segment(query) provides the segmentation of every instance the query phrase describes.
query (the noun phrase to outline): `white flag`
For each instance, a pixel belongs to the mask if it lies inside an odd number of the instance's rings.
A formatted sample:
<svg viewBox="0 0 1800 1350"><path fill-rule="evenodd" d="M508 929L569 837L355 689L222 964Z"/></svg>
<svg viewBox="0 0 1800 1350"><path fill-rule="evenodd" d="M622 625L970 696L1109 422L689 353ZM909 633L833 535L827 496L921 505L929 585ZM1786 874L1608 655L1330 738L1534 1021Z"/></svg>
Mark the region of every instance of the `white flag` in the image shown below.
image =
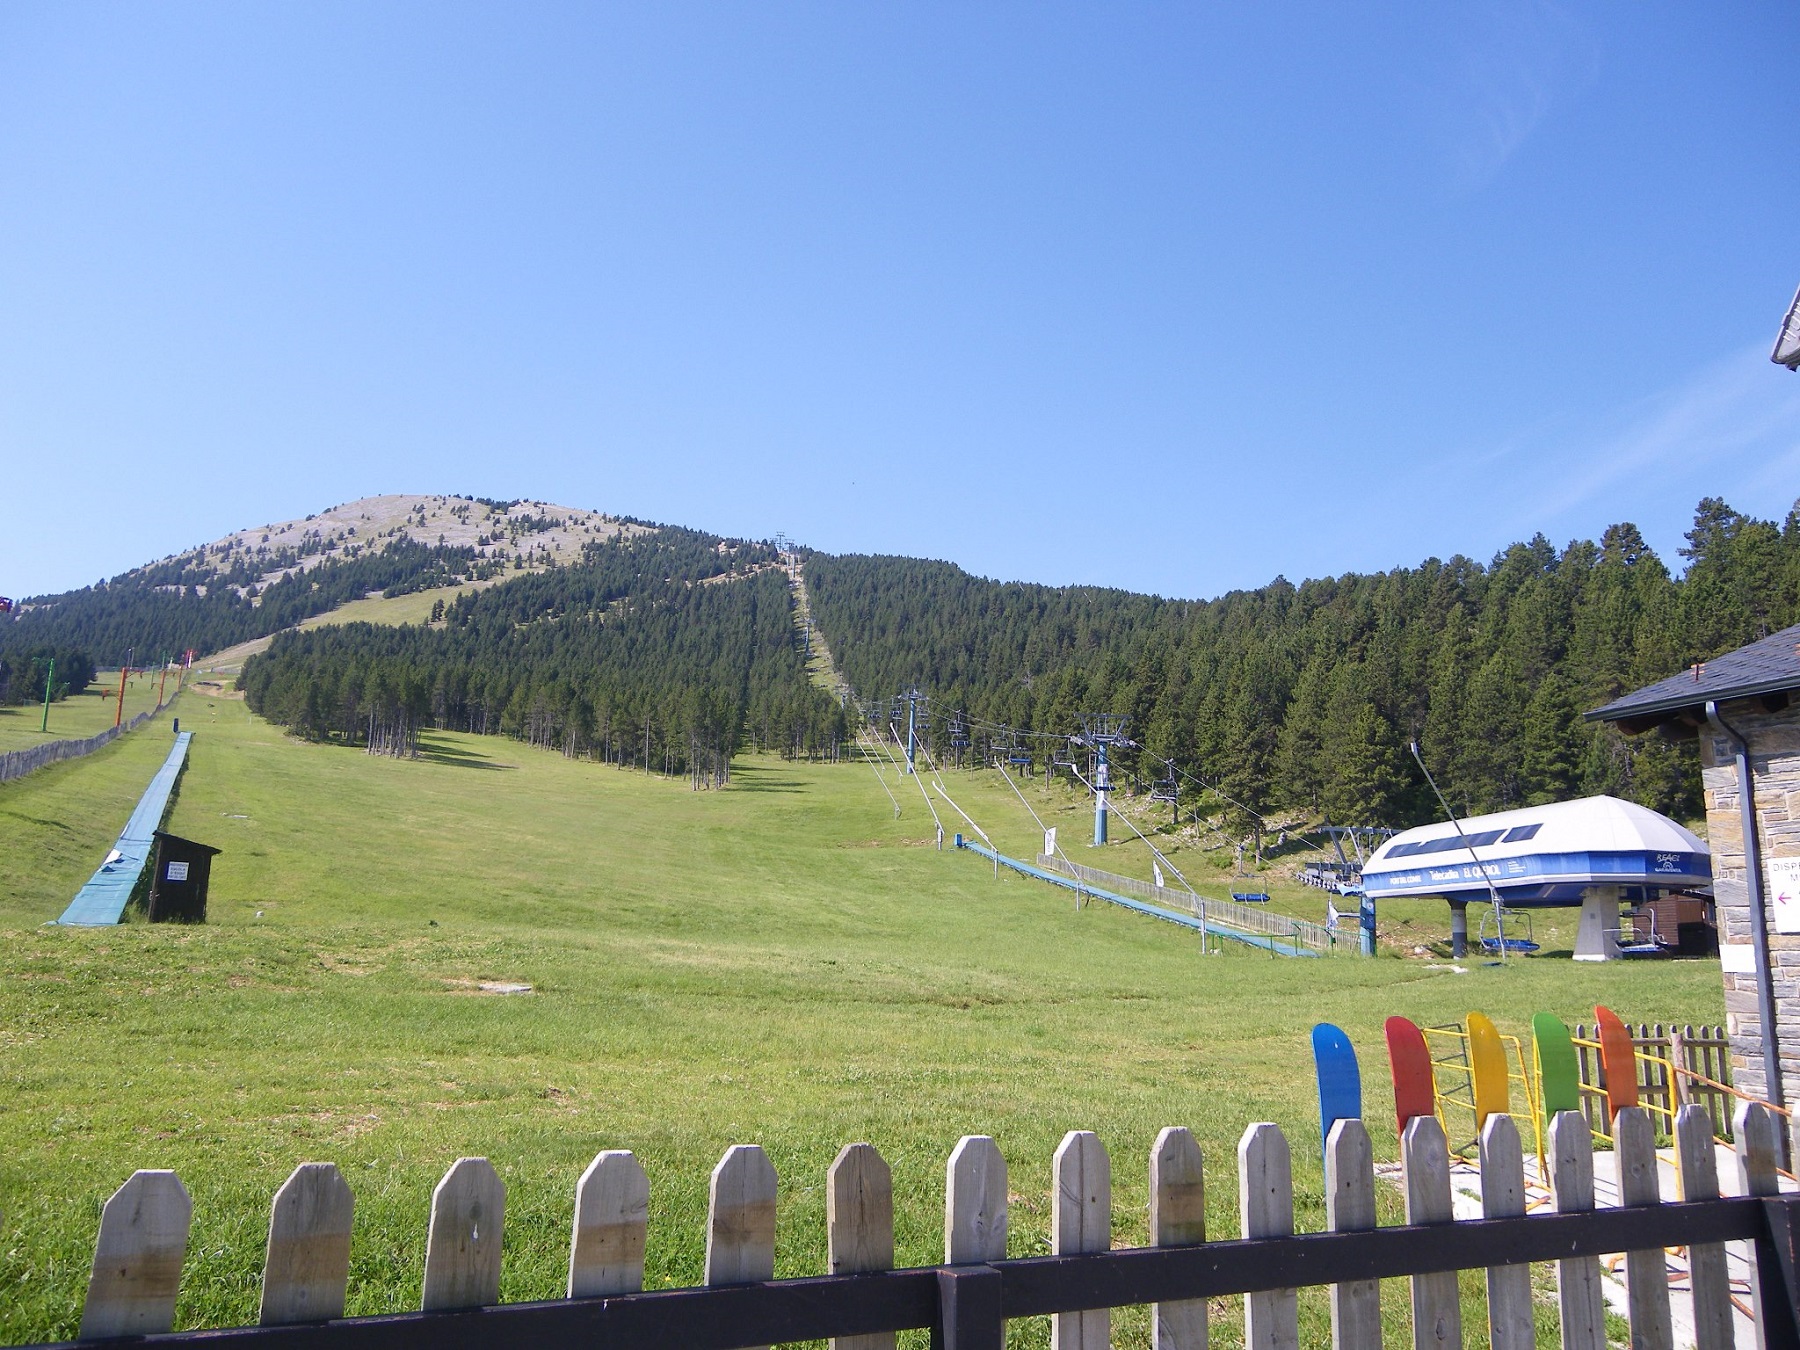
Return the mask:
<svg viewBox="0 0 1800 1350"><path fill-rule="evenodd" d="M1153 870L1155 881L1155 886L1160 889L1165 886L1164 876L1158 863L1153 862Z"/></svg>
<svg viewBox="0 0 1800 1350"><path fill-rule="evenodd" d="M1335 930L1339 925L1340 913L1336 908L1334 903L1328 900L1328 906L1326 926L1328 930Z"/></svg>
<svg viewBox="0 0 1800 1350"><path fill-rule="evenodd" d="M1054 856L1056 852L1056 827L1049 827L1044 832L1044 853L1048 856Z"/></svg>

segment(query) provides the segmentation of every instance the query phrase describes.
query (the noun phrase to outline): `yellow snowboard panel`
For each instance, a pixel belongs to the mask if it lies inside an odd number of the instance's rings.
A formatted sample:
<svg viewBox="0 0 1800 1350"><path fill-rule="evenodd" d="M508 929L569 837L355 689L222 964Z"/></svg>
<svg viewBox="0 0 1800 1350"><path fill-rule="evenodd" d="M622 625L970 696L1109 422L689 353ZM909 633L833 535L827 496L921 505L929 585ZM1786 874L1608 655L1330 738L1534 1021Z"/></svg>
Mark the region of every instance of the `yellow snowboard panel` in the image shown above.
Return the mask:
<svg viewBox="0 0 1800 1350"><path fill-rule="evenodd" d="M1509 1080L1505 1049L1495 1024L1484 1013L1471 1011L1466 1019L1476 1130L1478 1136L1489 1114L1510 1114Z"/></svg>

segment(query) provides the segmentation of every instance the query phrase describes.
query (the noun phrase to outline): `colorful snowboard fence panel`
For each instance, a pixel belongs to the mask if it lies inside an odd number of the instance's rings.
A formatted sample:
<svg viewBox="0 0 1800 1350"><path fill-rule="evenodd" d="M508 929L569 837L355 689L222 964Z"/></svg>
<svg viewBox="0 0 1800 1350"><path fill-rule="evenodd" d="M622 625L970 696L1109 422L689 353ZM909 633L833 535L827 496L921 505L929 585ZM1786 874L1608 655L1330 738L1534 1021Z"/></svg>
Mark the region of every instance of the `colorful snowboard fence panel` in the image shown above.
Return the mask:
<svg viewBox="0 0 1800 1350"><path fill-rule="evenodd" d="M1485 1013L1470 1011L1465 1018L1476 1134L1477 1138L1490 1115L1511 1114L1509 1077L1504 1043L1493 1021Z"/></svg>
<svg viewBox="0 0 1800 1350"><path fill-rule="evenodd" d="M1542 1118L1546 1129L1560 1111L1581 1111L1581 1087L1578 1062L1567 1026L1552 1013L1542 1012L1533 1015L1532 1026L1535 1065L1539 1083Z"/></svg>
<svg viewBox="0 0 1800 1350"><path fill-rule="evenodd" d="M1312 1043L1319 1100L1321 1135L1322 1144L1330 1139L1332 1128L1338 1120L1362 1118L1362 1092L1359 1066L1353 1046L1343 1029L1329 1023L1319 1023L1312 1030Z"/></svg>
<svg viewBox="0 0 1800 1350"><path fill-rule="evenodd" d="M1430 1054L1422 1030L1408 1018L1394 1015L1386 1020L1384 1029L1389 1055L1398 1133L1403 1134L1409 1121L1422 1116L1434 1116L1436 1107L1434 1079Z"/></svg>
<svg viewBox="0 0 1800 1350"><path fill-rule="evenodd" d="M1629 1030L1614 1012L1602 1005L1596 1005L1595 1009L1609 1125L1621 1109L1639 1106L1637 1071L1633 1041Z"/></svg>

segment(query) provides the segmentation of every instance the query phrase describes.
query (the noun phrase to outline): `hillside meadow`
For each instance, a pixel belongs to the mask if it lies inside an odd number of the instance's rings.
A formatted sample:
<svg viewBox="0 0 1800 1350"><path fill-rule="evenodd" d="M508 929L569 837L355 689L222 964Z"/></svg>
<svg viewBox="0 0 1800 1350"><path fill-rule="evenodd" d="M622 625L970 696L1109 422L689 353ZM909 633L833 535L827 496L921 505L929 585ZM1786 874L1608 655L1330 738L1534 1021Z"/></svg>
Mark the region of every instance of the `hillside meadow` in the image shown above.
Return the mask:
<svg viewBox="0 0 1800 1350"><path fill-rule="evenodd" d="M743 757L720 792L481 737L431 733L412 762L297 741L249 714L240 700L190 688L178 713L196 738L168 828L219 847L205 927L47 928L107 848L169 744L162 720L93 755L0 787L0 1343L74 1336L101 1202L137 1167L177 1168L196 1209L178 1326L254 1321L269 1196L299 1161L337 1161L358 1197L349 1307L363 1314L417 1307L430 1191L458 1155L488 1155L509 1186L502 1296L511 1301L561 1293L575 1179L600 1148L633 1148L651 1176L650 1287L695 1283L701 1274L707 1173L729 1143L761 1142L782 1176L778 1274L824 1269L824 1171L843 1142L872 1141L893 1166L901 1263L939 1259L944 1159L963 1133L993 1134L1010 1162L1013 1254L1047 1251L1051 1154L1066 1129L1096 1129L1113 1154L1115 1242L1143 1242L1146 1154L1159 1126L1192 1126L1208 1156L1211 1231L1236 1235L1235 1141L1249 1121L1280 1122L1292 1145L1302 1227L1322 1227L1318 1131L1306 1033L1321 1018L1344 1026L1363 1055L1366 1106L1379 1157L1396 1153L1379 1027L1392 1012L1441 1023L1482 1007L1514 1033L1540 1008L1581 1020L1602 1000L1633 1020L1719 1021L1723 1013L1716 962L1584 967L1545 958L1494 968L1422 959L1279 960L1256 952L1207 957L1188 931L1003 874L971 855L934 848L932 821L913 782L894 783L900 818L868 766ZM1030 856L1037 829L997 774L948 774L949 791L1009 852ZM1118 1315L1118 1344L1142 1347L1148 1319L1138 1309ZM1044 798L1073 839L1081 838L1082 802ZM1324 1296L1303 1296L1303 1337L1323 1334ZM1237 1343L1237 1312L1220 1305L1218 1344ZM1013 1327L1016 1342L1042 1344L1040 1321ZM483 982L529 983L530 994L484 993ZM1387 1297L1396 1332L1405 1323L1404 1289Z"/></svg>
<svg viewBox="0 0 1800 1350"><path fill-rule="evenodd" d="M160 669L134 673L126 682L121 712L118 670L98 672L94 684L85 691L51 702L46 718L43 704L0 706L0 752L26 749L49 741L85 739L113 726L116 720L128 721L140 713L154 711L160 693L174 700L179 676L171 670L165 685Z"/></svg>

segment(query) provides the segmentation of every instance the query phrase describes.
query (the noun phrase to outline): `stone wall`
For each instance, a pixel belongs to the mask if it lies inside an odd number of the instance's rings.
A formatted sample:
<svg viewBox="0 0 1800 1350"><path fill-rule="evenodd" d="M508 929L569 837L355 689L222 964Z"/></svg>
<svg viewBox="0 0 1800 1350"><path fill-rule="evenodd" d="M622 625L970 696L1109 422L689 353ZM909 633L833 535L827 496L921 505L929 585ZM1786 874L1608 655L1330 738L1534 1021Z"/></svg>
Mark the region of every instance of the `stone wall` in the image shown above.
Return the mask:
<svg viewBox="0 0 1800 1350"><path fill-rule="evenodd" d="M1749 951L1752 939L1736 765L1730 742L1703 724L1698 731L1721 946L1725 1002L1735 1085L1742 1090L1764 1098L1763 1033L1757 1007L1755 974ZM1749 749L1762 860L1765 905L1772 903L1766 864L1773 858L1800 857L1800 704L1770 714L1756 699L1721 705L1721 718L1744 739ZM1768 920L1782 1084L1787 1104L1800 1103L1800 934L1777 935L1772 912Z"/></svg>

